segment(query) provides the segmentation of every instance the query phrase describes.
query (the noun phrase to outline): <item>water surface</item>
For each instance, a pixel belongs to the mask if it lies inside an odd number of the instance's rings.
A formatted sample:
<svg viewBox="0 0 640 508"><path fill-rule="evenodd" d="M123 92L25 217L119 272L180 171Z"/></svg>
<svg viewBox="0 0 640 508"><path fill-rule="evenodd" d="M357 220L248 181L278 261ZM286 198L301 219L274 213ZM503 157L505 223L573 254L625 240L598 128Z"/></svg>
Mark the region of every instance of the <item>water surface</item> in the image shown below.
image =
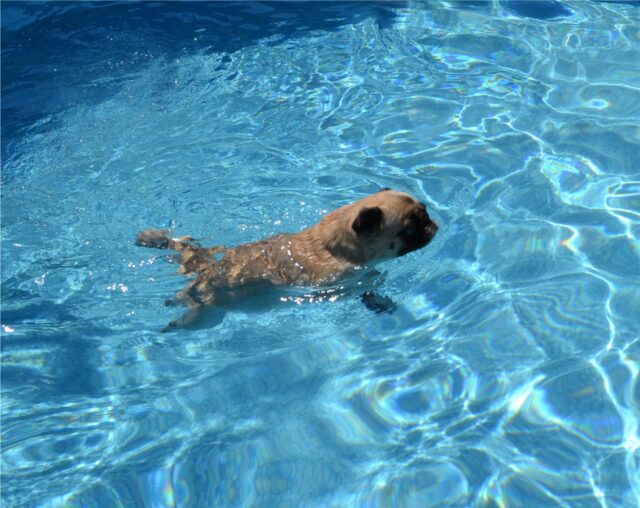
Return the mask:
<svg viewBox="0 0 640 508"><path fill-rule="evenodd" d="M580 506L635 507L640 499L638 450L640 270L640 130L640 31L638 6L627 3L502 2L377 4L37 4L2 2L2 500L4 506ZM139 229L161 226L214 243L231 245L309 226L328 211L383 187L409 192L424 200L442 228L429 248L384 264L381 290L399 304L394 315L374 315L351 295L321 303L275 303L259 310L241 309L202 329L163 334L159 330L180 312L162 303L185 284L163 252L140 249L132 243Z"/></svg>

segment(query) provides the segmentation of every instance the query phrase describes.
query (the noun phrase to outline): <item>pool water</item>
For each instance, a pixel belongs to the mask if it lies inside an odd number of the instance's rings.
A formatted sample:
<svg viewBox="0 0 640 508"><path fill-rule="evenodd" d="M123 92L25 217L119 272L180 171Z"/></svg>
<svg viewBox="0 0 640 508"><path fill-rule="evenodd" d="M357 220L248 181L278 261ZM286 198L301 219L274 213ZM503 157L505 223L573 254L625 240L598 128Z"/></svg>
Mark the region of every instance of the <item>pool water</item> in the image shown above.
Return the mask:
<svg viewBox="0 0 640 508"><path fill-rule="evenodd" d="M640 502L640 127L640 8L632 2L519 2L499 1L394 3L130 3L2 3L2 506L127 506L636 507ZM426 202L441 231L427 248L381 265L381 291L397 303L396 313L375 315L351 294L318 302L291 297L236 309L194 330L159 331L181 311L162 304L186 283L165 253L134 246L137 231L158 226L214 244L232 245L310 226L328 211L383 187L410 192Z"/></svg>

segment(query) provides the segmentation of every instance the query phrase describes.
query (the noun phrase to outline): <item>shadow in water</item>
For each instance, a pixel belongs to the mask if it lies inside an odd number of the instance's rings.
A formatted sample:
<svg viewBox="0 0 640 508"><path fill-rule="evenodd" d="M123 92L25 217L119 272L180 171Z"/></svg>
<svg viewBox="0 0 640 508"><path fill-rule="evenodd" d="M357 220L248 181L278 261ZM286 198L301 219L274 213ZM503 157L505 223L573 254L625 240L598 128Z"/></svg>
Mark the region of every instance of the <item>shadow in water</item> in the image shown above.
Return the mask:
<svg viewBox="0 0 640 508"><path fill-rule="evenodd" d="M2 154L5 160L24 131L40 119L78 104L99 102L113 93L113 85L148 62L157 59L171 59L201 51L231 53L271 36L276 43L288 38L303 36L311 31L337 29L342 26L373 17L382 29L393 21L395 7L402 6L404 2L97 2L3 2L1 7L2 19Z"/></svg>

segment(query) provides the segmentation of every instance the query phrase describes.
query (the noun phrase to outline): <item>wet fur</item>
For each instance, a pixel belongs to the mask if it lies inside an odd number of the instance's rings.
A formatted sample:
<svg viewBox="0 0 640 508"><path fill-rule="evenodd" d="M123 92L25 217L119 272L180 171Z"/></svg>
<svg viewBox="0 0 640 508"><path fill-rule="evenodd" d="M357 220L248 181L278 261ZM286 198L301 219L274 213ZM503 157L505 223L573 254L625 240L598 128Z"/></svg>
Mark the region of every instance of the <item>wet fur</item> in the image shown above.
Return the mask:
<svg viewBox="0 0 640 508"><path fill-rule="evenodd" d="M180 272L193 278L187 287L177 294L177 300L192 310L181 319L171 323L170 327L186 325L195 318L198 310L205 305L225 306L264 287L287 285L318 286L336 281L357 267L400 256L423 247L430 242L437 230L437 225L429 217L423 204L407 194L386 189L327 214L316 224L295 234L281 234L266 239L229 248L220 246L202 247L189 237L170 238L167 230L146 230L138 234L136 242L140 246L180 251Z"/></svg>

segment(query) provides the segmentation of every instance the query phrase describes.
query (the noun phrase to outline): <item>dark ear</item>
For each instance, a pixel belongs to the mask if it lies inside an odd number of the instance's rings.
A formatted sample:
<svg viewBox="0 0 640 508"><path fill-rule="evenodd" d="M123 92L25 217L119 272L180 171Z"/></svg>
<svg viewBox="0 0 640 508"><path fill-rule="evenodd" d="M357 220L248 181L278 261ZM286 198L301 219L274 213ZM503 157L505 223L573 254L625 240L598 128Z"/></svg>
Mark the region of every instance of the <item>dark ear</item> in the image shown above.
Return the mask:
<svg viewBox="0 0 640 508"><path fill-rule="evenodd" d="M383 220L383 211L378 207L371 207L369 208L363 208L359 213L352 225L353 230L359 235L364 234L370 234L378 230L382 226Z"/></svg>

